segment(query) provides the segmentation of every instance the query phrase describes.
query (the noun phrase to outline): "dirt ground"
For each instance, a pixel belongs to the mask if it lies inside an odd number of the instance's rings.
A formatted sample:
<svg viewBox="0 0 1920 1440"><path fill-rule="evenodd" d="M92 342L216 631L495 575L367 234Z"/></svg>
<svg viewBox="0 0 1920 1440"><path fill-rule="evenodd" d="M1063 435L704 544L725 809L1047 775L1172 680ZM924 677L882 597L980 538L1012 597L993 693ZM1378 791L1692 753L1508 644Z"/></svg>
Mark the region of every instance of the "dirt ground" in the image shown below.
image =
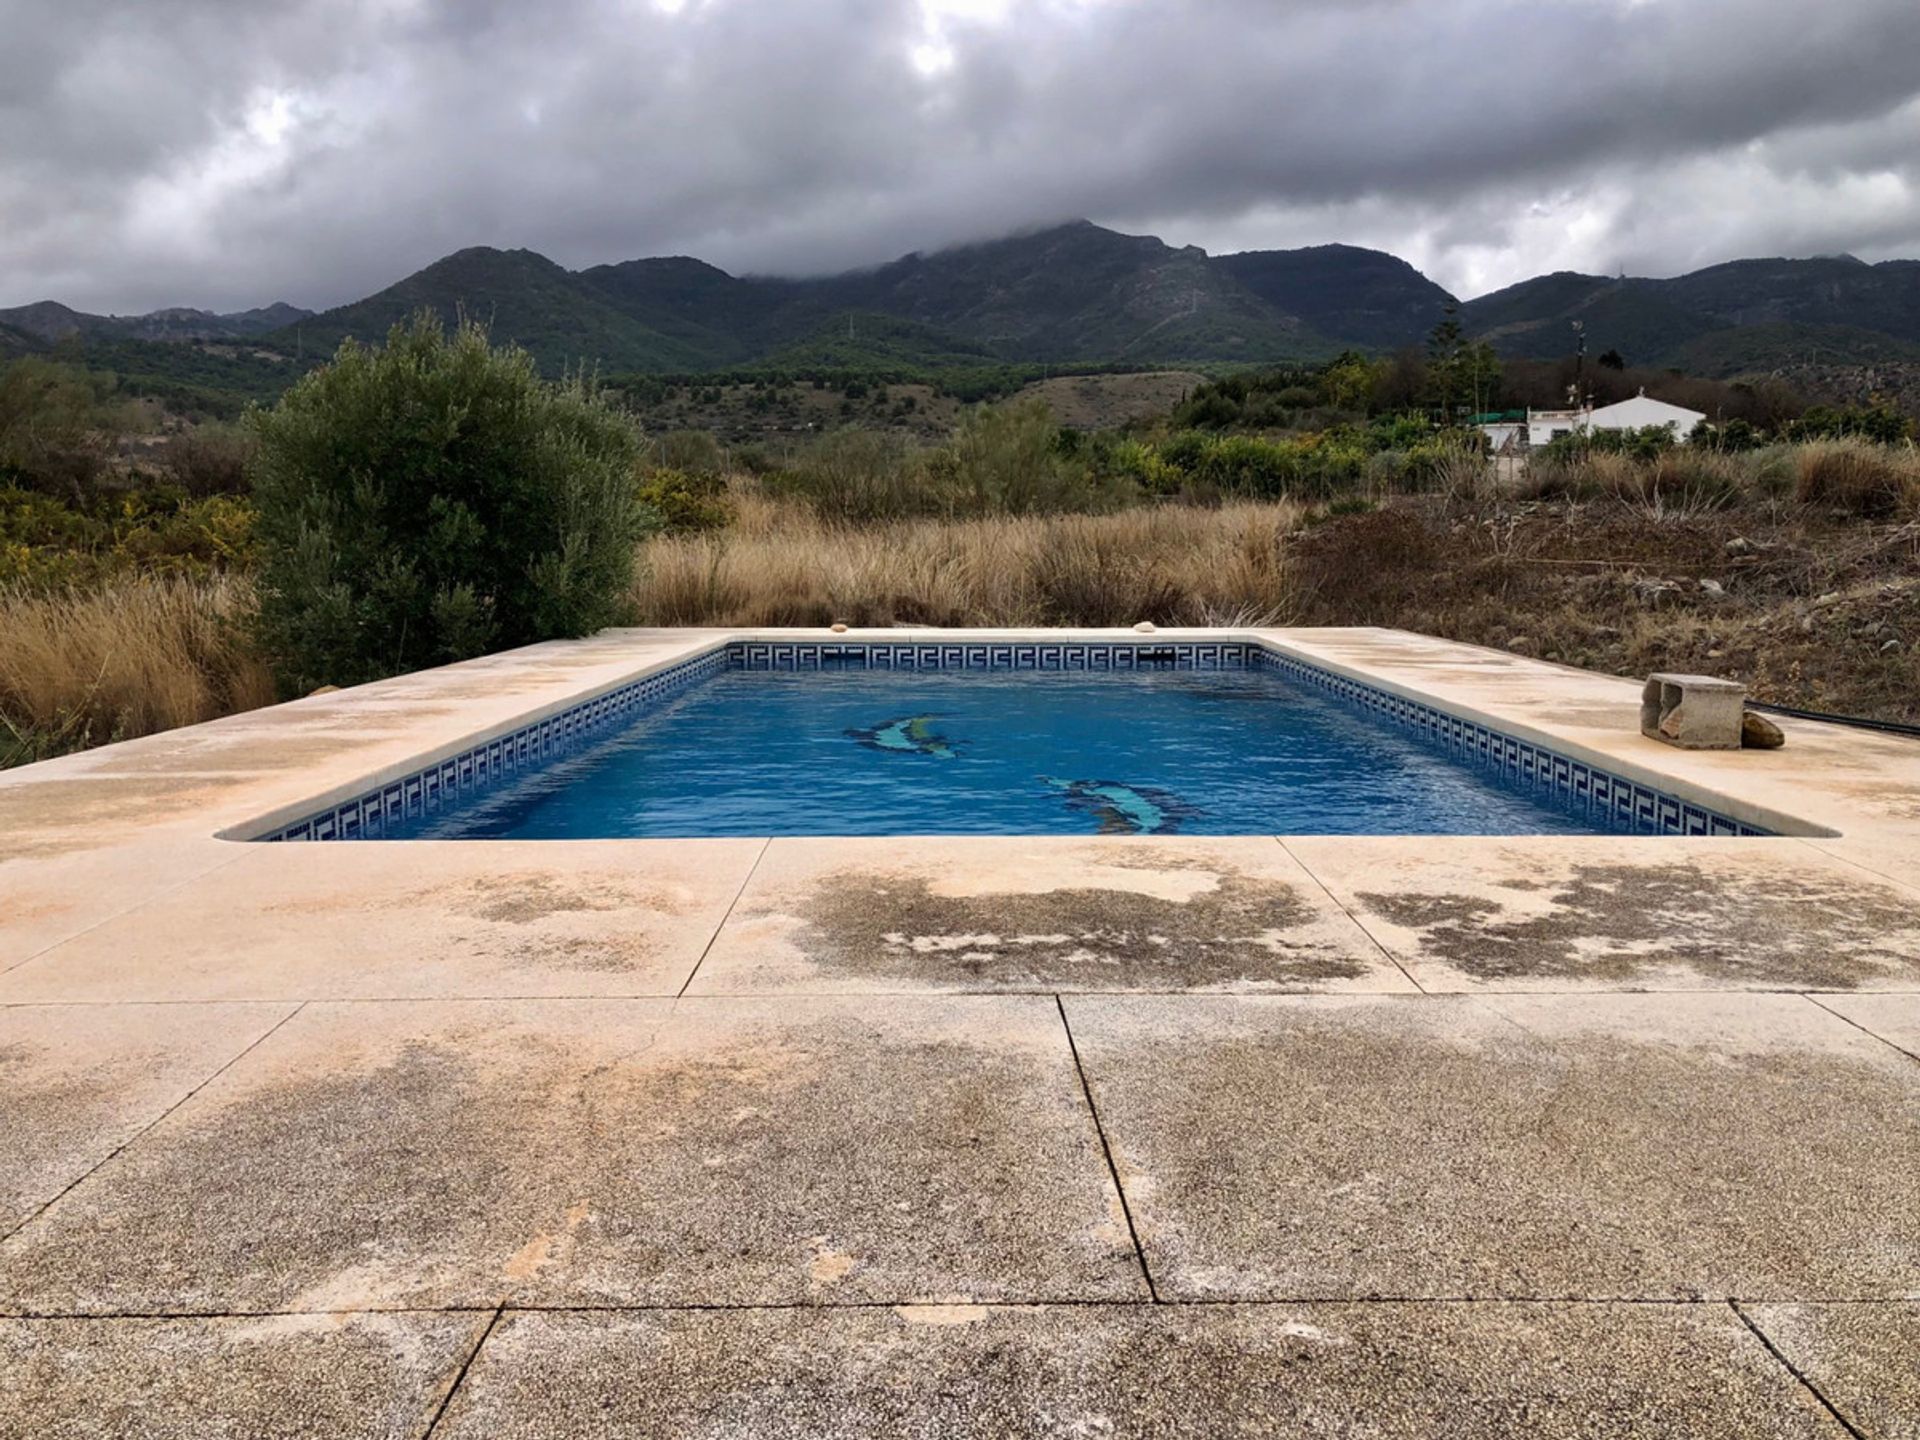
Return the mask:
<svg viewBox="0 0 1920 1440"><path fill-rule="evenodd" d="M1803 708L1920 724L1920 522L1878 525L1796 509L1753 506L1696 515L1656 515L1617 505L1507 502L1452 508L1436 500L1403 500L1385 510L1328 521L1296 539L1292 555L1303 624L1391 625L1616 674L1638 675L1657 670L1704 672L1747 680L1757 699Z"/></svg>

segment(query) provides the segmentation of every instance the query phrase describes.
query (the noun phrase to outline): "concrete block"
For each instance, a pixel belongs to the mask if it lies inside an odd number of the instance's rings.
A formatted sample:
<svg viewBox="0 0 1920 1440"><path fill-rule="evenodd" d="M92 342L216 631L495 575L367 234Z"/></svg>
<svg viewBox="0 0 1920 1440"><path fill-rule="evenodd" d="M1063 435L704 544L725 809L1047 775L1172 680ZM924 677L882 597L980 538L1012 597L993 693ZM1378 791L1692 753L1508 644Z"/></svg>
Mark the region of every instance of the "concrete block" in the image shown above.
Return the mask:
<svg viewBox="0 0 1920 1440"><path fill-rule="evenodd" d="M1643 735L1686 749L1741 749L1746 686L1739 682L1694 675L1656 673L1650 676L1643 690L1640 718Z"/></svg>

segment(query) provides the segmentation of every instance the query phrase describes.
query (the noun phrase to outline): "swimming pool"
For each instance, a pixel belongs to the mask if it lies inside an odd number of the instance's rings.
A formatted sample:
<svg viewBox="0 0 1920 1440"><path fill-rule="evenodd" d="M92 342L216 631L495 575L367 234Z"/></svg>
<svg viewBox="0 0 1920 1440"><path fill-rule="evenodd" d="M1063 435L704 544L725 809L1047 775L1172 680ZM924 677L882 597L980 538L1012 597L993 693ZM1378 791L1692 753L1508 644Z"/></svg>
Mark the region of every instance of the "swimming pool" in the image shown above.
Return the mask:
<svg viewBox="0 0 1920 1440"><path fill-rule="evenodd" d="M1470 722L1290 661L1252 644L1172 647L762 646L734 643L452 757L259 839L490 839L909 834L1434 834L1759 833L1720 816Z"/></svg>

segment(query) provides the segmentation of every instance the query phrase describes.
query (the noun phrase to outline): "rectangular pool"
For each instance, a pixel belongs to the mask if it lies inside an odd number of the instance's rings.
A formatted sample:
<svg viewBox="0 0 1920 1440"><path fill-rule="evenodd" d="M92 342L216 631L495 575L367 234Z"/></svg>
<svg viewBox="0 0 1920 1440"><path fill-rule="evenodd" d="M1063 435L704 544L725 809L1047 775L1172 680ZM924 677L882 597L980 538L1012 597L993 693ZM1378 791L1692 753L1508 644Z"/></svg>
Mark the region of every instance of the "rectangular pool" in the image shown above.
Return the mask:
<svg viewBox="0 0 1920 1440"><path fill-rule="evenodd" d="M1092 666L903 665L820 650L797 668L753 663L753 647L737 646L623 714L527 759L508 736L507 758L475 784L452 763L379 793L267 838L493 839L900 834L1441 834L1755 833L1723 818L1420 706L1266 656L1255 647L1212 647L1224 657L1205 663L1155 665L1129 657Z"/></svg>

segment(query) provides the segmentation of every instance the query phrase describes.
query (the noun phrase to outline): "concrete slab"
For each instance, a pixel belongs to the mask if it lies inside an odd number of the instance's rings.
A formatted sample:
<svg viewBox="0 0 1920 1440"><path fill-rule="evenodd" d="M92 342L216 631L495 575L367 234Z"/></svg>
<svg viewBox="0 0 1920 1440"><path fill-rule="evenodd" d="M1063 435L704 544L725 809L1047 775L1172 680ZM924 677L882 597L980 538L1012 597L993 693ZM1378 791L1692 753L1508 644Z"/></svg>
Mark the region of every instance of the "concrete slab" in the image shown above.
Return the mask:
<svg viewBox="0 0 1920 1440"><path fill-rule="evenodd" d="M1821 837L1807 842L1820 850L1912 889L1920 890L1920 846L1910 838L1863 840Z"/></svg>
<svg viewBox="0 0 1920 1440"><path fill-rule="evenodd" d="M1263 638L1300 659L1549 746L1556 750L1783 834L1842 834L1854 840L1910 845L1920 820L1920 744L1912 738L1776 716L1788 743L1780 750L1681 751L1639 734L1638 715L1641 680L1613 677L1404 631L1359 627L1262 631Z"/></svg>
<svg viewBox="0 0 1920 1440"><path fill-rule="evenodd" d="M286 1018L294 1007L283 1005L232 1005L197 1007L115 1006L0 1007L0 1184L0 1237L8 1234Z"/></svg>
<svg viewBox="0 0 1920 1440"><path fill-rule="evenodd" d="M691 993L951 991L1411 991L1415 988L1278 843L1265 837L1175 837L1003 837L774 840L692 985Z"/></svg>
<svg viewBox="0 0 1920 1440"><path fill-rule="evenodd" d="M1428 991L1735 989L1780 990L1920 989L1920 890L1908 890L1797 840L1582 837L1475 838L1331 837L1288 839L1286 844Z"/></svg>
<svg viewBox="0 0 1920 1440"><path fill-rule="evenodd" d="M313 1005L0 1248L0 1304L25 1313L210 1313L488 1304L506 1297L539 1304L721 1304L1136 1298L1145 1287L1055 1004L1047 999L983 998L862 1003L832 1000L405 1002Z"/></svg>
<svg viewBox="0 0 1920 1440"><path fill-rule="evenodd" d="M1778 1305L1745 1307L1747 1315L1785 1357L1866 1440L1913 1440L1920 1435L1920 1304Z"/></svg>
<svg viewBox="0 0 1920 1440"><path fill-rule="evenodd" d="M664 842L353 842L256 845L216 872L57 947L0 978L0 1000L175 1000L610 995L677 995L761 852L764 841L718 839Z"/></svg>
<svg viewBox="0 0 1920 1440"><path fill-rule="evenodd" d="M489 1316L412 1314L373 1316L292 1316L258 1320L214 1319L0 1320L0 1436L10 1440L90 1440L107 1435L148 1440L382 1440L423 1435Z"/></svg>
<svg viewBox="0 0 1920 1440"><path fill-rule="evenodd" d="M760 1437L1244 1436L1443 1437L1578 1436L1838 1436L1845 1433L1724 1306L1379 1305L1374 1306L965 1308L646 1314L512 1314L492 1333L436 1432L453 1440L748 1435Z"/></svg>
<svg viewBox="0 0 1920 1440"><path fill-rule="evenodd" d="M51 947L240 857L240 848L211 838L173 836L114 846L91 847L81 838L65 849L64 831L27 830L10 832L6 792L0 790L0 852L12 841L15 852L10 858L0 853L0 975Z"/></svg>
<svg viewBox="0 0 1920 1440"><path fill-rule="evenodd" d="M1920 995L1867 995L1863 996L1821 996L1819 1003L1854 1024L1920 1060Z"/></svg>
<svg viewBox="0 0 1920 1440"><path fill-rule="evenodd" d="M1910 1176L1920 1173L1920 1066L1801 997L1749 995L1530 997L1080 997L1064 1003L1159 1294L1178 1299L1440 1297L1821 1299L1920 1293L1920 1232L1914 1228Z"/></svg>

